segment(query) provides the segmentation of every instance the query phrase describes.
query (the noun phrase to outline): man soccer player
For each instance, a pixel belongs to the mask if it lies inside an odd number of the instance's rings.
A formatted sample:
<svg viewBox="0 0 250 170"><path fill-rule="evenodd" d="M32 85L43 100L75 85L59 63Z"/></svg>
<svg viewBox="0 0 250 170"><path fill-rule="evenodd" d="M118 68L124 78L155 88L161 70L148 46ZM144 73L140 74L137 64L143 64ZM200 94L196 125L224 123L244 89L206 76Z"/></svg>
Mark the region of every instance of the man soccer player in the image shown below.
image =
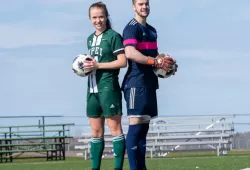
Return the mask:
<svg viewBox="0 0 250 170"><path fill-rule="evenodd" d="M147 17L150 11L149 0L132 0L133 5L132 6L135 13L135 18L131 20L123 30L123 36L124 40L123 43L125 47L125 54L128 60L129 65L128 70L124 78L122 87L124 92L124 96L127 104L127 111L129 119L129 128L126 140L126 145L130 168L130 170L146 170L145 158L146 148L146 137L148 132L150 119L157 116L157 104L156 89L158 89L158 79L153 70L154 67L161 68L169 72L175 63L177 62L168 56L163 58L164 54L159 55L157 44L157 33L155 29L146 22ZM178 71L176 69L172 72Z"/></svg>

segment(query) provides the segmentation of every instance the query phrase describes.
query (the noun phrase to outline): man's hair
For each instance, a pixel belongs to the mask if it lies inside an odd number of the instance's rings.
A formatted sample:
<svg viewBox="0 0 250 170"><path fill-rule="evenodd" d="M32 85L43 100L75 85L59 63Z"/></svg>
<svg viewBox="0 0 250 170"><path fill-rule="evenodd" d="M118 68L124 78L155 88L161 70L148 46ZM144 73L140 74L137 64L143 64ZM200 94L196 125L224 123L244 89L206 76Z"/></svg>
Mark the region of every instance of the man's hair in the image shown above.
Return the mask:
<svg viewBox="0 0 250 170"><path fill-rule="evenodd" d="M107 17L106 25L107 29L111 28L111 23L109 19L109 15L106 5L100 1L99 2L93 3L89 8L89 19L90 17L90 12L91 8L95 8L94 7L103 9L106 17Z"/></svg>
<svg viewBox="0 0 250 170"><path fill-rule="evenodd" d="M132 0L132 1L133 6L136 2L136 0Z"/></svg>

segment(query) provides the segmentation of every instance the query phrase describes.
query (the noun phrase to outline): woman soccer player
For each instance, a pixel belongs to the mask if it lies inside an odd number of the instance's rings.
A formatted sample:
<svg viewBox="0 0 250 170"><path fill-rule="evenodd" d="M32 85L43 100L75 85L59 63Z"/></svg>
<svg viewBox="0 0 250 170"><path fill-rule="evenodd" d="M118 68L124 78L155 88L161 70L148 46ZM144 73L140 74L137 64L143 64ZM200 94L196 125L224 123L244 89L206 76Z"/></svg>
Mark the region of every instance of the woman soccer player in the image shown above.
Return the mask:
<svg viewBox="0 0 250 170"><path fill-rule="evenodd" d="M109 127L113 138L113 149L115 158L114 163L114 170L122 170L125 150L125 140L121 126L122 106L122 99L118 76L120 68L126 67L127 61L125 56L123 43L121 35L114 31L111 27L108 11L105 4L98 2L91 5L89 9L89 17L96 31L88 37L87 42L89 53L92 57L92 61L86 61L83 68L95 70L89 76L88 83L87 106L87 112L92 130L91 152L92 166L92 170L100 170L101 160L104 148L104 123L106 118Z"/></svg>

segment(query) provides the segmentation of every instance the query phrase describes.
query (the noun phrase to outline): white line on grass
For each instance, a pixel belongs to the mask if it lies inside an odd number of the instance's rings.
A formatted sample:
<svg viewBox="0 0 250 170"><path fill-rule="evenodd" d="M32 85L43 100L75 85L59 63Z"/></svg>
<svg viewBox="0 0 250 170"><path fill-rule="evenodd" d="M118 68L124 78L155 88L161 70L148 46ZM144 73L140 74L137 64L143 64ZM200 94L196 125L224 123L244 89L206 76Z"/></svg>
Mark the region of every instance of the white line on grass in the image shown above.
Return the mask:
<svg viewBox="0 0 250 170"><path fill-rule="evenodd" d="M57 161L59 162L32 162L28 163L30 162L24 163L12 163L0 164L0 166L4 166L19 165L17 166L22 165L30 165L35 164L33 165L48 164L55 164L70 163L68 162L72 163L71 162L75 163L78 162L83 162L81 161L62 161L64 162L60 161L61 162Z"/></svg>
<svg viewBox="0 0 250 170"><path fill-rule="evenodd" d="M19 165L17 166L26 165L30 165L34 164L32 165L48 164L57 164L70 163L68 162L72 163L75 163L84 162L80 160L78 161L66 161L50 162L34 162L18 163L12 163L0 164L0 168L2 166L6 166ZM217 156L208 156L206 157L170 157L172 158L165 157L165 159L191 159L195 158L196 159L200 159L217 158L221 158ZM250 157L250 156L246 155L241 155L243 156L238 155L240 156L227 156L230 157ZM158 160L162 158L160 158L148 158L148 160ZM248 169L242 169L245 170L250 170L250 168L246 168Z"/></svg>

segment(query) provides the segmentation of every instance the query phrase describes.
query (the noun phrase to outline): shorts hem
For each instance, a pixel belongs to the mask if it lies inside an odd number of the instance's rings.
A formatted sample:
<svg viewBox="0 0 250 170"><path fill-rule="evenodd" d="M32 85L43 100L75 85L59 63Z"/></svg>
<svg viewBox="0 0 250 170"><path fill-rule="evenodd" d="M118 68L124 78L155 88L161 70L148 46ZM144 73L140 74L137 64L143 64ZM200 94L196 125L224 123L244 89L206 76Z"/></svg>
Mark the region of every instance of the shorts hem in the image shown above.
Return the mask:
<svg viewBox="0 0 250 170"><path fill-rule="evenodd" d="M146 115L129 115L126 117L131 118L141 118L150 119L148 120L154 119L158 117L158 115L154 116Z"/></svg>
<svg viewBox="0 0 250 170"><path fill-rule="evenodd" d="M103 119L103 116L99 115L101 116L89 116L87 115L88 118L98 118L102 117Z"/></svg>
<svg viewBox="0 0 250 170"><path fill-rule="evenodd" d="M115 113L117 114L106 115L108 116L104 115L93 116L91 115L87 115L88 118L107 118L117 115L121 115L122 117L123 113Z"/></svg>
<svg viewBox="0 0 250 170"><path fill-rule="evenodd" d="M102 117L109 118L116 115L121 115L122 117L123 113L117 113L115 114L114 114L106 116L105 115Z"/></svg>

